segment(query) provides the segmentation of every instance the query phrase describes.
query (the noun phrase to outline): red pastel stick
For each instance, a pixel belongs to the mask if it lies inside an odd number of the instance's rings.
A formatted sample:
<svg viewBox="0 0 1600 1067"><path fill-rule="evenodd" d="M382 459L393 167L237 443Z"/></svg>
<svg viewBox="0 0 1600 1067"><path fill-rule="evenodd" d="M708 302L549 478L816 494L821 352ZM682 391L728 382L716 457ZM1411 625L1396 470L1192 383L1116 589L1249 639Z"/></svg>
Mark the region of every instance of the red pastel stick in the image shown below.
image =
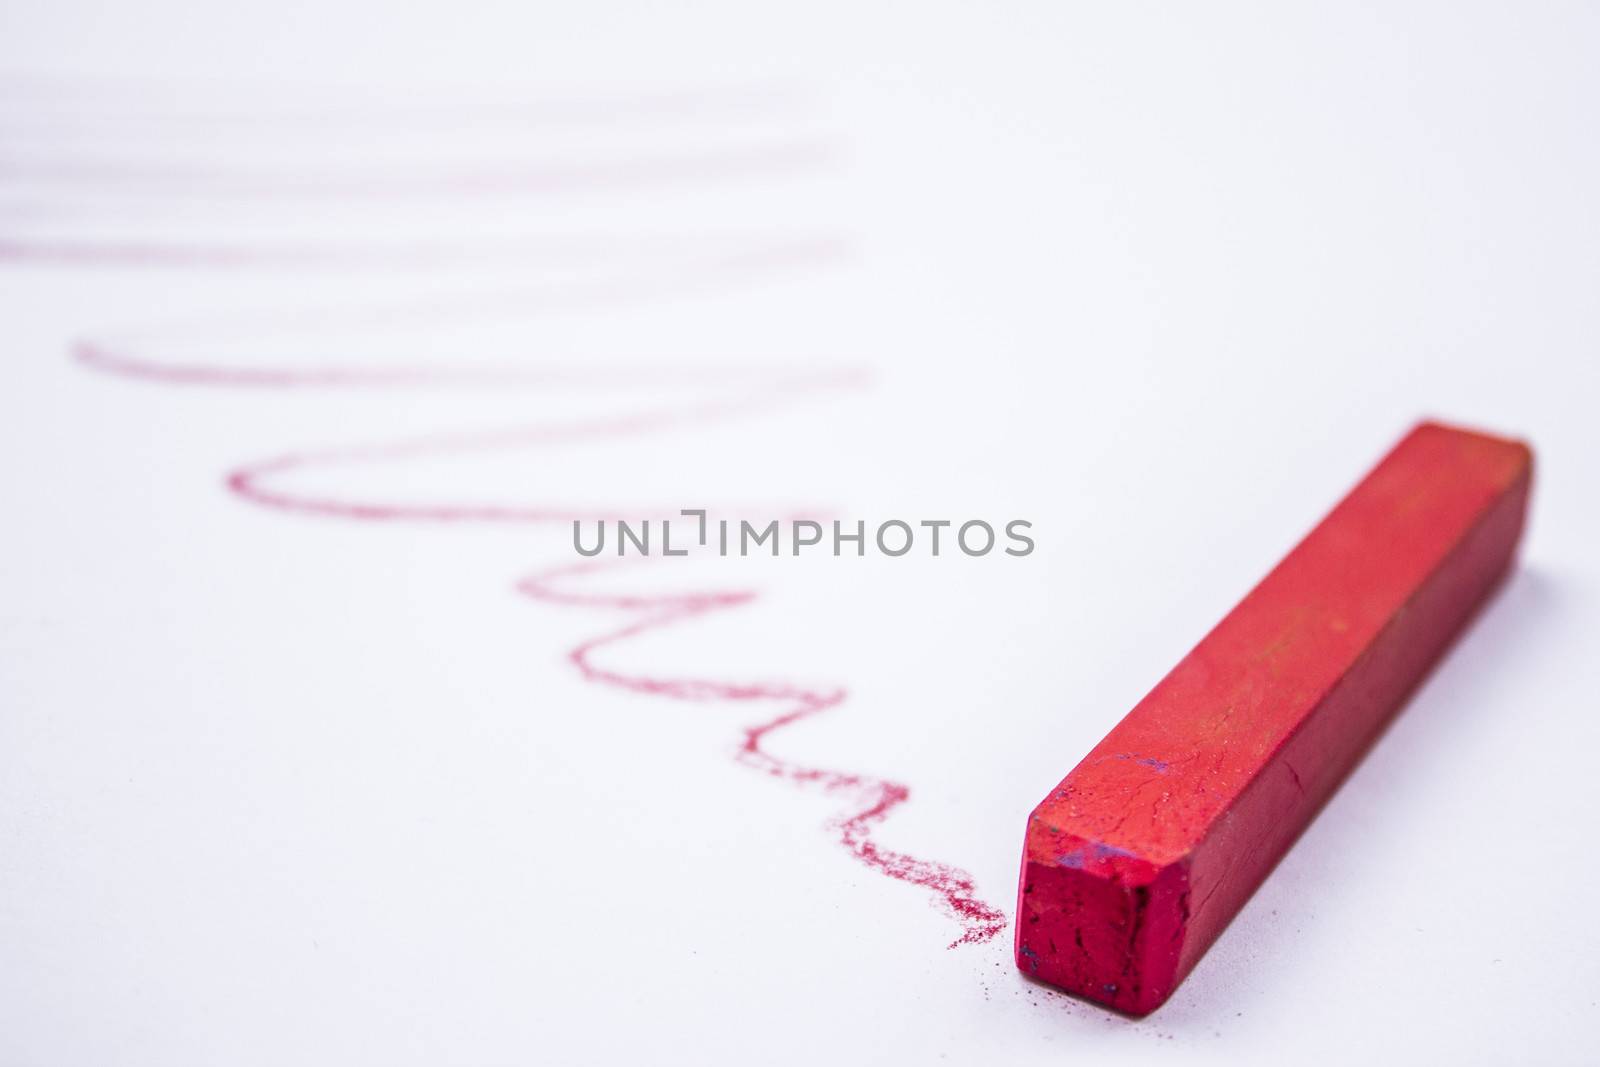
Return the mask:
<svg viewBox="0 0 1600 1067"><path fill-rule="evenodd" d="M1523 527L1531 481L1532 453L1525 444L1432 423L1418 425L1036 807L1028 821L1019 894L1015 957L1023 973L1126 1013L1144 1015L1164 1002L1282 856L1509 568Z"/></svg>

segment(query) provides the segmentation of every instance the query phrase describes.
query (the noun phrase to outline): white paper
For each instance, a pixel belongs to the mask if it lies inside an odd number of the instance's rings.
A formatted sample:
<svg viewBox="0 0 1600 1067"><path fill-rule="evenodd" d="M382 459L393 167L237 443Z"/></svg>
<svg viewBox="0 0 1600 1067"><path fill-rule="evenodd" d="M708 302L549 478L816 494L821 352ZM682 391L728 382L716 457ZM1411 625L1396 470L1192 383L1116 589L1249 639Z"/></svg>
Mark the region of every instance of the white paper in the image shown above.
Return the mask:
<svg viewBox="0 0 1600 1067"><path fill-rule="evenodd" d="M0 611L0 1059L7 1063L554 1063L1165 1062L1173 1047L1199 1062L1578 1061L1597 1041L1595 885L1596 499L1596 23L1584 12L1389 5L1376 9L832 6L243 5L22 3L0 15L0 296L5 303L3 601ZM1539 453L1533 516L1520 569L1170 1002L1148 1020L1128 1020L1023 981L1009 959L1009 930L974 945L928 889L887 878L841 845L839 824L892 782L910 791L871 831L876 846L969 873L976 898L1010 917L1026 812L1414 420L1428 415L1528 438ZM1031 522L1031 555L931 553L663 559L540 585L571 596L753 595L589 648L658 612L533 599L519 582L578 562L568 518L686 509L743 517ZM763 739L783 767L863 777L829 791L738 756L745 729L842 692L840 702Z"/></svg>

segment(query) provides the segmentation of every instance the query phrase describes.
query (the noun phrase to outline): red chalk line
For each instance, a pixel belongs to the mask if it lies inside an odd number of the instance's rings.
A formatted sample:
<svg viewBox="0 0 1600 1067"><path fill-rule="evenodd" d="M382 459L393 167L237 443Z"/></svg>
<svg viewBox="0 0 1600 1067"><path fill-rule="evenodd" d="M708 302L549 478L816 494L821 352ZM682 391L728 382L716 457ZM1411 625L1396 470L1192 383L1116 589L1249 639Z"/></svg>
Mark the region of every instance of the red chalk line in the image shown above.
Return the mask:
<svg viewBox="0 0 1600 1067"><path fill-rule="evenodd" d="M884 778L795 763L769 752L765 744L778 732L841 705L847 690L628 673L596 663L596 653L652 632L749 604L758 598L754 590L708 590L668 593L599 593L568 590L568 582L619 565L588 561L549 568L519 580L515 590L534 601L559 606L610 609L633 617L627 624L583 639L565 654L585 681L668 700L779 705L780 714L744 728L736 761L770 777L848 799L845 810L828 824L842 846L870 870L924 889L963 929L949 947L988 941L1004 929L1007 915L979 898L971 875L958 867L883 848L872 831L911 796L909 786ZM861 382L861 374L850 369L690 367L680 373L625 367L622 382L744 388L737 398L629 412L566 423L544 422L358 446L290 452L239 466L226 474L227 491L250 504L298 514L346 520L458 523L555 523L621 517L588 508L460 502L407 503L300 494L278 487L281 479L317 468L409 461L423 457L623 438L754 414ZM85 338L74 345L73 356L90 371L167 385L267 388L537 388L618 384L618 368L438 367L227 365L148 354L165 338L204 339L209 327L225 338L251 332L292 333L386 315L342 306L299 315L236 317L166 330L140 330L133 341ZM364 264L367 247L206 245L142 241L134 243L58 243L0 236L0 262L194 270L271 269L317 261L340 267ZM696 264L580 291L573 304L629 303L824 261L836 243L766 239ZM409 316L452 320L506 311L509 304L528 314L529 295L524 292L409 309ZM768 169L743 167L746 158L706 156L673 177L751 178ZM210 191L220 195L273 194L274 181L247 179ZM415 190L453 196L487 191L485 183L449 183ZM764 161L777 170L813 165L815 156L801 153ZM134 174L109 166L93 178L114 188ZM437 257L442 270L472 253L458 248ZM427 249L408 249L408 265L427 266ZM292 178L275 192L292 196L306 189ZM588 173L577 180L607 187L606 177ZM532 248L529 255L548 258L549 248ZM514 256L518 249L497 249L495 257Z"/></svg>

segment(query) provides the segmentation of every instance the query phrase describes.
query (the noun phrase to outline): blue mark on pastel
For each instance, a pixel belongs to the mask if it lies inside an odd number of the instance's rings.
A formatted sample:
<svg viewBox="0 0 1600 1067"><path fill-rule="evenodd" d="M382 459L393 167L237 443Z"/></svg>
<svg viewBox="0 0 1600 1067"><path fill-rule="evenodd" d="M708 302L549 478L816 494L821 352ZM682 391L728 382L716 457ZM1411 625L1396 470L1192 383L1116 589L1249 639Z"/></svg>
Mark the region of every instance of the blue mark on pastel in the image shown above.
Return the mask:
<svg viewBox="0 0 1600 1067"><path fill-rule="evenodd" d="M1074 869L1081 869L1089 860L1104 860L1115 857L1135 858L1135 854L1125 849L1096 842L1076 848L1057 857L1058 865Z"/></svg>
<svg viewBox="0 0 1600 1067"><path fill-rule="evenodd" d="M1164 774L1170 770L1170 763L1154 757L1144 757L1129 753L1118 753L1114 758L1131 761L1154 769L1157 773Z"/></svg>
<svg viewBox="0 0 1600 1067"><path fill-rule="evenodd" d="M1020 949L1020 953L1027 958L1030 971L1036 973L1038 969L1038 953L1029 946L1024 945Z"/></svg>

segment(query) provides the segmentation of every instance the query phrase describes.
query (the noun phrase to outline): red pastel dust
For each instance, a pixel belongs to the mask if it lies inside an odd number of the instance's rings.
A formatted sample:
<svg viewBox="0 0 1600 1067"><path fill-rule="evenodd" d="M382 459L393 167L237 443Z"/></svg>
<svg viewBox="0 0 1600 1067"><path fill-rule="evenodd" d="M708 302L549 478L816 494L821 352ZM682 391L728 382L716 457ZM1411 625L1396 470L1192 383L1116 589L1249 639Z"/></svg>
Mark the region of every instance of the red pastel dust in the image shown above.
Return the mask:
<svg viewBox="0 0 1600 1067"><path fill-rule="evenodd" d="M1532 454L1525 444L1426 422L1413 429L1039 804L1028 820L1019 891L1015 958L1023 973L1131 1015L1147 1014L1165 1001L1259 885L1509 568L1522 530L1531 483Z"/></svg>

